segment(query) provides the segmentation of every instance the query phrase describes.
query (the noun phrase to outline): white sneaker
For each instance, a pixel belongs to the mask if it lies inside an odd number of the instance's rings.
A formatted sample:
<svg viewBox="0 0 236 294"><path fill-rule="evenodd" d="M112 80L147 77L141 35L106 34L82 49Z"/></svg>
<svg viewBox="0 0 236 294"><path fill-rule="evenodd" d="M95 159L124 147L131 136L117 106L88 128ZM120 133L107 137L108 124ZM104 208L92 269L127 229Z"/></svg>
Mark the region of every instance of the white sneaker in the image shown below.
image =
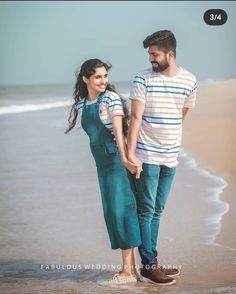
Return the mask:
<svg viewBox="0 0 236 294"><path fill-rule="evenodd" d="M107 285L122 284L134 282L137 282L137 276L135 275L128 275L130 276L123 275L119 275L119 273L116 273L112 278L106 281L102 281L98 284L105 285Z"/></svg>

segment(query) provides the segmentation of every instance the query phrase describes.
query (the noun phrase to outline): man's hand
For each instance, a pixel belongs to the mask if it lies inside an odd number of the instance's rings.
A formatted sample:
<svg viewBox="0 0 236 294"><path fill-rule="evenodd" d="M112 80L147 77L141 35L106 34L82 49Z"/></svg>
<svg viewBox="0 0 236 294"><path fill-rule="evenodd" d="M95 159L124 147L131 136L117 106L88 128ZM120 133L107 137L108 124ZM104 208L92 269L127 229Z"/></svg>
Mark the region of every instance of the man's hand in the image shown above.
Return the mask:
<svg viewBox="0 0 236 294"><path fill-rule="evenodd" d="M129 161L133 163L136 167L136 179L139 179L140 178L140 174L142 171L142 162L134 155L129 155L128 158Z"/></svg>
<svg viewBox="0 0 236 294"><path fill-rule="evenodd" d="M189 108L184 107L182 110L182 122L186 116L188 111L189 111Z"/></svg>
<svg viewBox="0 0 236 294"><path fill-rule="evenodd" d="M135 164L137 166L136 179L140 179L140 174L142 170L142 163L135 155L136 146L137 142L138 134L141 126L143 113L144 115L145 106L143 103L133 100L131 106L131 119L128 132L127 148L128 150L128 160Z"/></svg>
<svg viewBox="0 0 236 294"><path fill-rule="evenodd" d="M122 164L129 170L131 174L136 174L137 172L137 166L126 158L127 159L123 159L122 162Z"/></svg>

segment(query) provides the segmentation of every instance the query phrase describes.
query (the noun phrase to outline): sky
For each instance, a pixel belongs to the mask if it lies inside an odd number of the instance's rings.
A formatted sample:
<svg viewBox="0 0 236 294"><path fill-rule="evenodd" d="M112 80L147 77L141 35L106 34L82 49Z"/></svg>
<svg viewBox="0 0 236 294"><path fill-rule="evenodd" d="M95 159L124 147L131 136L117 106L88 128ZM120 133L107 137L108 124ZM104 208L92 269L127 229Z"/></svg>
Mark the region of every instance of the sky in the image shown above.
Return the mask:
<svg viewBox="0 0 236 294"><path fill-rule="evenodd" d="M230 1L79 1L0 1L0 85L5 86L16 85L71 84L75 79L75 72L86 59L98 58L104 61L108 61L113 65L109 75L112 82L125 81L131 81L137 72L150 67L147 50L143 48L142 41L149 35L156 31L164 29L170 30L175 34L177 41L177 64L183 67L196 75L198 80L222 80L236 77L236 63L235 59L236 45L236 1ZM227 22L221 26L211 26L206 24L203 19L204 11L216 8L224 9L228 16Z"/></svg>

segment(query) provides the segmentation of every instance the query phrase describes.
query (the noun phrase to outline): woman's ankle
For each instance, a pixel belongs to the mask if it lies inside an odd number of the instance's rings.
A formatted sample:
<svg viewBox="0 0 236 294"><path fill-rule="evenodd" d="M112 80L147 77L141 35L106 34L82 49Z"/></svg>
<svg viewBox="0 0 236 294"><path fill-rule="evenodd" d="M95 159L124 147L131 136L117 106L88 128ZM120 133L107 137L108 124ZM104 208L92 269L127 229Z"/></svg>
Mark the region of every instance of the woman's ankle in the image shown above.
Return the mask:
<svg viewBox="0 0 236 294"><path fill-rule="evenodd" d="M127 275L128 276L133 275L132 271L129 269L125 268L125 270L123 267L122 271L119 272L119 274L123 275Z"/></svg>
<svg viewBox="0 0 236 294"><path fill-rule="evenodd" d="M123 273L130 275L135 275L139 274L139 269L135 266L124 266L122 270L122 274Z"/></svg>

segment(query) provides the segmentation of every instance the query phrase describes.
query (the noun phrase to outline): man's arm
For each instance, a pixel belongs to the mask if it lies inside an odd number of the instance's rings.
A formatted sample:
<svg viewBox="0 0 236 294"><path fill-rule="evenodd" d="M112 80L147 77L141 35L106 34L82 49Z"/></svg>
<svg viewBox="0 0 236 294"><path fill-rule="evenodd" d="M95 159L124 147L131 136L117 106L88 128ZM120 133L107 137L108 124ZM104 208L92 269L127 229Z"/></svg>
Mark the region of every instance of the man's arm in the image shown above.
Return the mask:
<svg viewBox="0 0 236 294"><path fill-rule="evenodd" d="M134 100L133 99L131 106L131 119L128 131L127 144L128 156L128 160L129 160L135 164L141 166L142 162L135 156L135 152L137 143L138 136L142 121L142 117L145 110L145 105L141 102ZM138 178L141 171L141 168L137 176Z"/></svg>
<svg viewBox="0 0 236 294"><path fill-rule="evenodd" d="M137 170L136 166L132 163L128 161L127 156L127 152L125 140L123 132L122 120L123 116L121 115L117 115L112 117L112 126L114 135L116 140L117 146L119 150L121 160L123 165L133 174L135 174Z"/></svg>
<svg viewBox="0 0 236 294"><path fill-rule="evenodd" d="M182 110L182 123L184 120L185 116L186 116L189 109L190 108L184 107Z"/></svg>
<svg viewBox="0 0 236 294"><path fill-rule="evenodd" d="M191 91L189 95L186 97L182 111L182 121L183 123L185 116L186 118L187 113L190 108L194 108L195 106L196 95L197 89L197 82L195 77L195 82Z"/></svg>

